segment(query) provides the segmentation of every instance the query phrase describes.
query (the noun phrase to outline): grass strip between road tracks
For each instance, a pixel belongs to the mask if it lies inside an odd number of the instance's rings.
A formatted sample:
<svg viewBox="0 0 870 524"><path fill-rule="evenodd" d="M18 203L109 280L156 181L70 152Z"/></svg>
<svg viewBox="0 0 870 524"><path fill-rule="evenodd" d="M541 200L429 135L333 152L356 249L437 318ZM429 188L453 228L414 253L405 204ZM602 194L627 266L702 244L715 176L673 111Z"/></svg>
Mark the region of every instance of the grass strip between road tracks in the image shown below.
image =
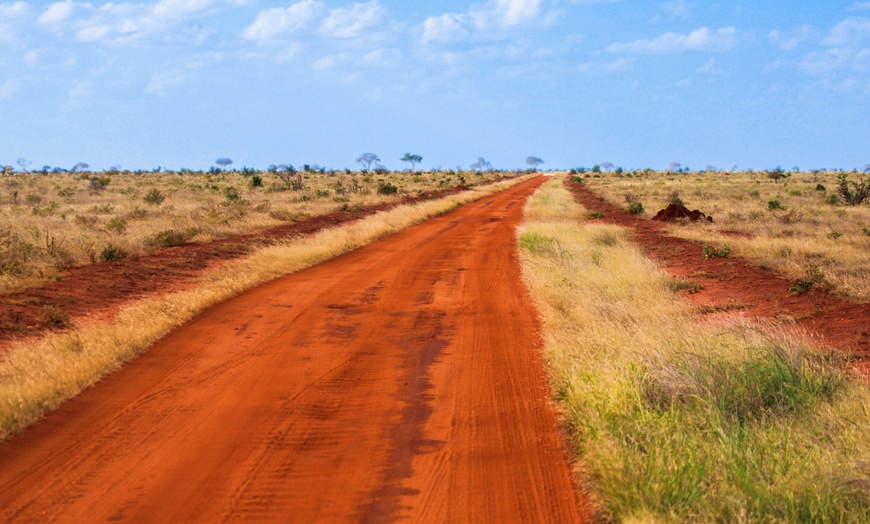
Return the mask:
<svg viewBox="0 0 870 524"><path fill-rule="evenodd" d="M626 240L626 228L586 222L586 215L558 178L547 183L529 200L518 236L524 278L543 320L546 359L555 394L567 425L583 485L594 493L602 520L644 522L869 522L870 510L870 388L838 367L834 358L813 348L806 337L739 318L717 324L700 322L692 305L674 293L674 281Z"/></svg>
<svg viewBox="0 0 870 524"><path fill-rule="evenodd" d="M517 184L530 178L526 176L472 189L437 200L403 206L368 217L356 222L259 250L246 257L205 273L196 288L135 302L121 310L112 321L77 326L65 332L50 334L41 339L17 344L0 360L0 441L23 429L134 357L174 328L188 321L207 308L272 279L312 266L371 243L385 236Z"/></svg>

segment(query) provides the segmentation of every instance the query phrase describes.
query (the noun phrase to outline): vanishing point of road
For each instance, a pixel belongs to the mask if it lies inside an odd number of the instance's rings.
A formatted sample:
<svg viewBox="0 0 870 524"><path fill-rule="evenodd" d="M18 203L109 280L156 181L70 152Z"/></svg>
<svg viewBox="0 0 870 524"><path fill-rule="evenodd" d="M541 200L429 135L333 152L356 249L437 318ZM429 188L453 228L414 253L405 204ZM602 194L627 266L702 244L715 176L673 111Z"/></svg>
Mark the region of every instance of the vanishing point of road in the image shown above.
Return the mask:
<svg viewBox="0 0 870 524"><path fill-rule="evenodd" d="M543 182L537 178L465 206L323 264L268 283L212 308L158 342L140 357L0 447L0 520L7 522L497 522L576 522L584 520L584 505L574 483L566 449L549 396L535 311L520 279L514 236L526 198Z"/></svg>

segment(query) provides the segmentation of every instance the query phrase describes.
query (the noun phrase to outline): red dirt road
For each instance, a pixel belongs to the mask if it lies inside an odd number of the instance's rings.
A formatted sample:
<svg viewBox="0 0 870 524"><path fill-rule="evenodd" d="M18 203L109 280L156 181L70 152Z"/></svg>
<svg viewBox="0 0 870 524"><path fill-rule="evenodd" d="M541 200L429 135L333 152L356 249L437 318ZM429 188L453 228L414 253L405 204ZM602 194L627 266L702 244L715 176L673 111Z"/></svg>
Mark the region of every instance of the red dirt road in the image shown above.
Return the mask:
<svg viewBox="0 0 870 524"><path fill-rule="evenodd" d="M7 522L179 522L183 521L384 522L407 519L416 522L578 522L587 515L576 490L553 410L540 354L537 318L518 276L514 234L526 197L543 182L537 178L314 268L269 283L210 310L156 344L141 357L0 448L0 520Z"/></svg>

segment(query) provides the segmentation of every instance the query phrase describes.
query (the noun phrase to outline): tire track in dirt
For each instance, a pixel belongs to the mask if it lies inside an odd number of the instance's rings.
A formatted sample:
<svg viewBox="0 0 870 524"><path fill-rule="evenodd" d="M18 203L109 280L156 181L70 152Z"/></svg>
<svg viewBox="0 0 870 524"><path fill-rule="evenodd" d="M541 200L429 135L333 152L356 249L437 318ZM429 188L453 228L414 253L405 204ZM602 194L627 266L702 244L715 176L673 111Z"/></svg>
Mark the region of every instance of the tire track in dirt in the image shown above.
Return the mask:
<svg viewBox="0 0 870 524"><path fill-rule="evenodd" d="M0 448L0 520L9 521L237 522L389 522L578 522L588 515L573 483L569 462L552 407L540 352L539 326L520 278L514 235L525 199L543 182L536 178L318 266L266 284L215 307L154 345L143 355Z"/></svg>
<svg viewBox="0 0 870 524"><path fill-rule="evenodd" d="M854 367L870 377L870 304L848 302L822 290L814 289L804 295L788 292L792 282L771 271L757 266L739 257L705 259L701 243L668 235L663 224L631 215L579 184L566 179L565 183L580 204L590 211L600 211L604 216L604 221L632 228L631 240L641 246L645 253L673 276L687 279L698 286L698 292L684 295L704 311L743 315L787 326L797 326L815 338L820 345L837 351L853 360Z"/></svg>

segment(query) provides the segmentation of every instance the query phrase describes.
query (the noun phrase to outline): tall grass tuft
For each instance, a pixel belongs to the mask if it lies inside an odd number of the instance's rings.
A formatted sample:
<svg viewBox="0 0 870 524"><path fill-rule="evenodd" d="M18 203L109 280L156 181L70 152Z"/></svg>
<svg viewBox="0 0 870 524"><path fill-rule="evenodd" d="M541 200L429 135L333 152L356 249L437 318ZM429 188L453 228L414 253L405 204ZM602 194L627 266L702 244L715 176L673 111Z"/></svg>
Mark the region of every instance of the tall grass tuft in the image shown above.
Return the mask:
<svg viewBox="0 0 870 524"><path fill-rule="evenodd" d="M851 379L835 359L814 349L801 334L740 319L716 324L699 322L691 305L672 292L673 282L627 241L624 229L587 220L587 212L575 204L559 179L547 183L527 204L525 221L518 233L524 278L540 312L544 328L545 356L578 462L581 479L596 495L602 519L615 521L690 522L870 522L870 428L868 387Z"/></svg>

